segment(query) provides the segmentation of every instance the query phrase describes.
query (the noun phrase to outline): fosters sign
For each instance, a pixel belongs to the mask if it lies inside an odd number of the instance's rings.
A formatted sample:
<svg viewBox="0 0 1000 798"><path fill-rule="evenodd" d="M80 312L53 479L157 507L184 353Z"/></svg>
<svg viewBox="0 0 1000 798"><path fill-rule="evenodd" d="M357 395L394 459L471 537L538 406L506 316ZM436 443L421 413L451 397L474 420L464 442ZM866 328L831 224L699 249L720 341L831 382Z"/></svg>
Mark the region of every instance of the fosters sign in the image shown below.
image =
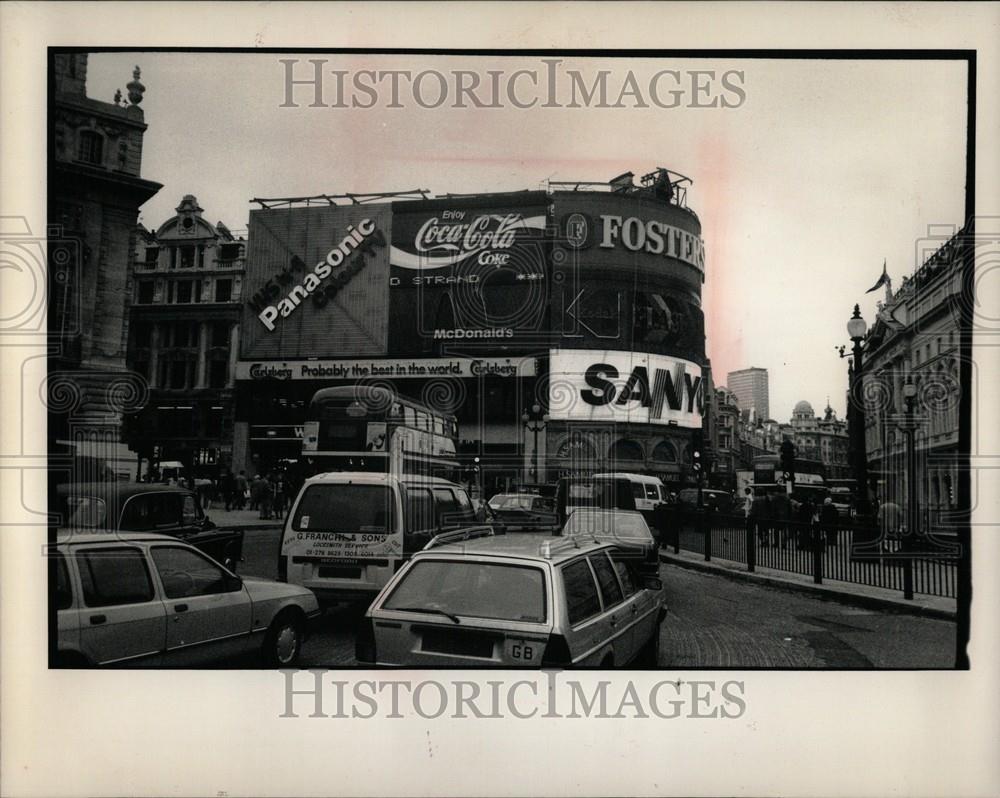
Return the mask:
<svg viewBox="0 0 1000 798"><path fill-rule="evenodd" d="M613 350L551 350L550 360L549 416L554 420L657 424L693 428L702 427L704 388L701 368L693 362L660 355Z"/></svg>

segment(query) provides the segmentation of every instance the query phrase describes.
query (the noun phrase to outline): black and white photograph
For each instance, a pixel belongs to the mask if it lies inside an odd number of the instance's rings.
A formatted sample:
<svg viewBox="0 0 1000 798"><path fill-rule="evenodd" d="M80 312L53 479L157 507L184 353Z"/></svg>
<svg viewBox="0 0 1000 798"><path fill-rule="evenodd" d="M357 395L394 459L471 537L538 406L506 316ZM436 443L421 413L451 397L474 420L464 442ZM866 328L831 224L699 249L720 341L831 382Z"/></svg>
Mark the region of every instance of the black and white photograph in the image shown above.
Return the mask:
<svg viewBox="0 0 1000 798"><path fill-rule="evenodd" d="M621 20L597 4L333 4L324 8L192 5L51 4L0 13L38 39L5 39L8 188L30 176L37 198L3 193L0 336L3 386L4 700L20 720L5 730L3 795L553 794L988 795L997 789L996 660L996 355L1000 204L997 194L996 5L865 4L846 15L880 33L864 36L825 5L790 7L803 36L680 35L686 16L775 23L783 11L768 4L623 4ZM164 758L97 774L96 757L133 756L145 728ZM340 748L336 778L320 768L324 741ZM550 41L514 21L563 22ZM34 92L11 86L29 52ZM51 771L63 746L81 773ZM122 33L102 32L95 21L129 18ZM381 772L398 753L415 774ZM31 137L18 131L17 115L32 114ZM231 763L207 761L219 742ZM34 687L13 699L12 677ZM68 21L92 19L74 39ZM56 750L40 742L61 726Z"/></svg>

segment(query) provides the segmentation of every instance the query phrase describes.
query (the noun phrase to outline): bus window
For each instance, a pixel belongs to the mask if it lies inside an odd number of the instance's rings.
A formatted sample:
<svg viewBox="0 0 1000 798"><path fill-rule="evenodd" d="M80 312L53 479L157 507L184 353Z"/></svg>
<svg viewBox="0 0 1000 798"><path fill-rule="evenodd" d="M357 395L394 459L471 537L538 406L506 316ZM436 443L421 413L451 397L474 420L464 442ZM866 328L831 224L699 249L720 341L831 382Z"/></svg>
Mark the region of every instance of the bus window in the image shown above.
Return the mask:
<svg viewBox="0 0 1000 798"><path fill-rule="evenodd" d="M416 427L416 410L413 408L405 405L403 409L404 413L404 422L405 426Z"/></svg>
<svg viewBox="0 0 1000 798"><path fill-rule="evenodd" d="M425 430L429 430L429 418L428 414L420 410L416 410L416 425L418 429Z"/></svg>

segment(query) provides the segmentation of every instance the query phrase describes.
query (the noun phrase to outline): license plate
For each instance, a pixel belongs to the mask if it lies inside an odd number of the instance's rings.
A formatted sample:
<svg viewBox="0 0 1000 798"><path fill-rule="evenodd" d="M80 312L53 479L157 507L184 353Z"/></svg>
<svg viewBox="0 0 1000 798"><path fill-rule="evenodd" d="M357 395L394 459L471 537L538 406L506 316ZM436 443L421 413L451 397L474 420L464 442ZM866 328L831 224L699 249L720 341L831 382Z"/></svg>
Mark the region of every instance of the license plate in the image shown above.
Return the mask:
<svg viewBox="0 0 1000 798"><path fill-rule="evenodd" d="M511 638L507 638L504 648L507 660L525 664L532 664L540 660L543 651L544 643L536 640L530 640Z"/></svg>

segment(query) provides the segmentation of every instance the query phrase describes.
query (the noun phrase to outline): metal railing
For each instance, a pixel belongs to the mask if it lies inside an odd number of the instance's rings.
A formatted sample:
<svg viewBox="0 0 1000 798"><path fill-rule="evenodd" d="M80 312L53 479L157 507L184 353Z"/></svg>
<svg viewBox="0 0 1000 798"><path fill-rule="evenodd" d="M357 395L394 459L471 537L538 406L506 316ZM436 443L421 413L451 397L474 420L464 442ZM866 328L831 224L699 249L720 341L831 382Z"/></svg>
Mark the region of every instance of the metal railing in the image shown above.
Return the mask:
<svg viewBox="0 0 1000 798"><path fill-rule="evenodd" d="M957 552L944 548L940 551L904 551L900 541L880 538L874 528L844 523L826 524L808 522L748 519L742 516L678 508L665 513L666 534L662 537L662 545L703 555L707 561L716 558L742 564L751 572L761 567L809 576L818 584L830 580L901 591L908 600L919 594L949 598L957 598Z"/></svg>

